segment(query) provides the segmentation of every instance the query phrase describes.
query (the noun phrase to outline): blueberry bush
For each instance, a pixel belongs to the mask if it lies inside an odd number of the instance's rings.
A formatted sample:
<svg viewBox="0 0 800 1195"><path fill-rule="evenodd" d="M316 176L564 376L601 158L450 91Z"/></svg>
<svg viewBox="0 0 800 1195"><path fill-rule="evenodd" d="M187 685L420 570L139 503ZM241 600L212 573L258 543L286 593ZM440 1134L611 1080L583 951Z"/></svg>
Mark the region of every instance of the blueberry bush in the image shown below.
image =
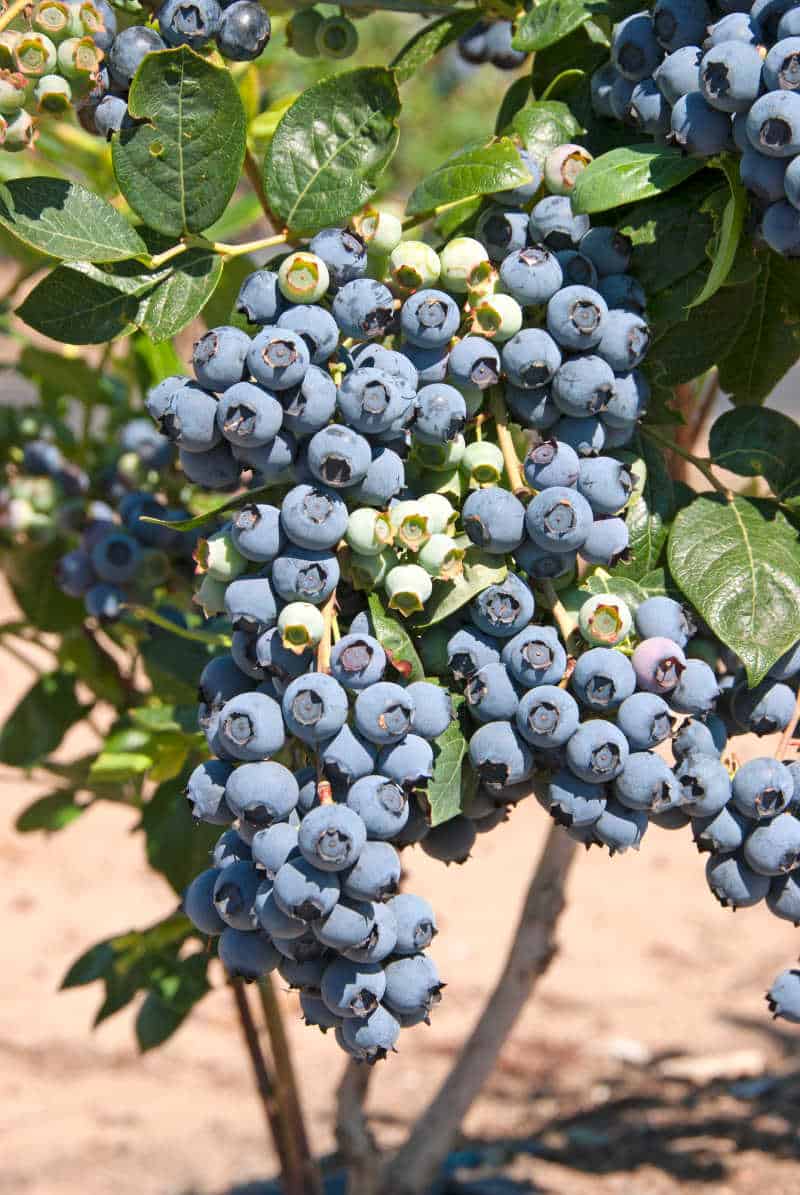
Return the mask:
<svg viewBox="0 0 800 1195"><path fill-rule="evenodd" d="M256 0L169 0L164 4L15 0L0 16L0 234L6 258L2 316L19 377L0 411L5 468L0 505L0 550L21 617L0 627L1 646L31 669L30 644L49 655L0 735L0 762L47 777L53 789L19 816L19 832L56 832L107 799L135 807L147 860L176 891L162 920L93 945L71 966L64 985L103 984L98 1022L137 1000L136 1035L143 1051L165 1042L223 975L230 984L262 1093L267 1101L287 1192L318 1191L271 975L297 990L305 1023L333 1038L349 1060L340 1094L339 1138L355 1192L426 1191L535 981L547 966L576 846L638 851L646 833L681 832L706 854L707 887L719 903L800 924L800 763L794 761L800 675L800 429L765 401L799 355L800 6L787 0L711 4L658 0L649 11L622 0L541 0L529 7L393 1L267 10ZM433 1019L445 985L434 960L437 913L423 894L403 891L403 852L417 848L444 864L465 864L477 841L533 796L554 821L490 1009L401 1151L384 1165L360 1109L371 1065L402 1048L402 1030ZM800 971L789 969L768 988L772 1014L800 1024ZM480 111L426 127L431 106L473 87ZM68 730L85 721L97 747L66 765L57 752ZM265 1061L245 982L255 983L272 1048ZM766 735L763 753L742 763L738 737Z"/></svg>

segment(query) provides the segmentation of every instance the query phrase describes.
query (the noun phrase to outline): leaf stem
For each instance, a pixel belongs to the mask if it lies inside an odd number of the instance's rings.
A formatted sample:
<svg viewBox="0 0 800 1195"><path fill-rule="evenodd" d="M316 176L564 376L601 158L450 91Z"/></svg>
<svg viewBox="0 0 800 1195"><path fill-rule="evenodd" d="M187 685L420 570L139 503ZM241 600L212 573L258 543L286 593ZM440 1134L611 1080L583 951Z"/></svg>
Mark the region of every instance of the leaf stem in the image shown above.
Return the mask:
<svg viewBox="0 0 800 1195"><path fill-rule="evenodd" d="M16 17L21 15L30 3L30 0L15 0L0 17L0 31L6 29Z"/></svg>
<svg viewBox="0 0 800 1195"><path fill-rule="evenodd" d="M402 222L402 230L405 231L428 221L434 218L445 211L458 206L478 197L477 195L471 195L456 200L441 204L424 212L408 217Z"/></svg>
<svg viewBox="0 0 800 1195"><path fill-rule="evenodd" d="M529 490L522 476L519 460L508 425L508 414L503 393L499 387L493 387L490 394L490 408L494 417L498 444L502 453L511 490L517 496L529 494Z"/></svg>
<svg viewBox="0 0 800 1195"><path fill-rule="evenodd" d="M259 201L266 218L273 228L278 227L281 223L275 216L270 207L264 186L263 176L253 152L248 148L245 153L244 168L248 179Z"/></svg>
<svg viewBox="0 0 800 1195"><path fill-rule="evenodd" d="M800 692L798 692L797 698L792 716L780 739L775 755L776 760L782 760L785 756L800 720Z"/></svg>
<svg viewBox="0 0 800 1195"><path fill-rule="evenodd" d="M715 490L730 500L732 496L730 492L714 474L712 468L712 462L707 458L701 458L690 452L675 442L655 431L652 427L646 425L641 428L642 434L664 448L675 453L695 467L706 479Z"/></svg>
<svg viewBox="0 0 800 1195"><path fill-rule="evenodd" d="M230 244L223 242L209 242L204 237L187 236L178 243L161 253L150 257L146 260L146 265L153 271L192 248L211 250L221 256L228 258L233 258L286 243L293 239L287 229L279 233L255 240L238 244Z"/></svg>
<svg viewBox="0 0 800 1195"><path fill-rule="evenodd" d="M210 646L229 647L231 641L228 635L183 628L149 607L134 604L130 605L126 604L123 608L132 614L137 619L151 623L179 637L190 641L202 643Z"/></svg>

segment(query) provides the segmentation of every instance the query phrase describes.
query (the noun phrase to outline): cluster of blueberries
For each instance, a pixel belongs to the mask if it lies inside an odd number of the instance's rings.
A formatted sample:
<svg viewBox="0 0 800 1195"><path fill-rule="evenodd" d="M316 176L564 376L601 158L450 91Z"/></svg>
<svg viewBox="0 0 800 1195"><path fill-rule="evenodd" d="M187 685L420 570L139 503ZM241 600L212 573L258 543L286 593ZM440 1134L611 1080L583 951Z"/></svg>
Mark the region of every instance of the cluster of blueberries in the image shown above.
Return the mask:
<svg viewBox="0 0 800 1195"><path fill-rule="evenodd" d="M286 33L288 44L299 56L309 58L324 57L334 59L344 59L351 56L358 49L359 39L355 23L342 13L325 16L314 6L296 11L287 23Z"/></svg>
<svg viewBox="0 0 800 1195"><path fill-rule="evenodd" d="M393 1050L401 1029L427 1020L443 986L426 950L436 931L435 913L424 899L399 891L401 866L398 848L419 841L436 843L418 801L433 771L434 741L447 730L453 715L448 690L426 681L403 685L384 679L390 664L365 615L357 615L331 651L327 667L266 611L242 617L230 602L235 639L231 654L213 659L200 678L199 722L216 757L196 767L185 790L195 819L228 826L213 851L212 866L195 878L184 894L184 910L200 933L219 936L218 955L230 974L251 981L277 968L284 981L297 990L306 1023L335 1031L340 1046L356 1059L373 1062ZM261 543L244 518L235 531L240 548L262 560ZM235 644L242 633L254 638L254 650L244 661ZM299 755L314 763L297 768Z"/></svg>
<svg viewBox="0 0 800 1195"><path fill-rule="evenodd" d="M524 65L528 56L525 52L514 49L512 45L513 29L511 22L506 20L492 21L480 20L459 38L457 45L459 55L466 63L477 66L489 63L502 70L515 70Z"/></svg>
<svg viewBox="0 0 800 1195"><path fill-rule="evenodd" d="M613 31L611 61L592 77L592 96L596 113L626 122L652 137L677 146L692 156L708 157L736 149L740 154L740 177L761 212L760 234L773 251L789 256L800 256L800 4L795 0L721 0L712 6L704 0L656 0L652 12L640 10L619 23Z"/></svg>
<svg viewBox="0 0 800 1195"><path fill-rule="evenodd" d="M44 438L39 437L28 441L24 446L20 469L0 490L0 525L14 535L20 535L41 541L53 538L69 514L73 503L82 501L90 486L90 480L85 470L67 459L58 445Z"/></svg>

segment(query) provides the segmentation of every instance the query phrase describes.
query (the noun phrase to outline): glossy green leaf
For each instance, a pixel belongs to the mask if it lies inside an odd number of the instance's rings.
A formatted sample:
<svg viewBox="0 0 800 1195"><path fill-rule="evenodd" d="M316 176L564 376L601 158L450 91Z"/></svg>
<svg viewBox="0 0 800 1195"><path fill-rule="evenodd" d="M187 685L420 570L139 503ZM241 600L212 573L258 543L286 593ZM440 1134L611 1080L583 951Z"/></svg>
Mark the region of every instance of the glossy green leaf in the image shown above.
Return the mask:
<svg viewBox="0 0 800 1195"><path fill-rule="evenodd" d="M220 832L219 828L205 823L194 825L188 803L182 794L187 774L181 780L171 779L161 784L144 809L141 826L145 836L147 857L150 866L163 874L176 893L180 893L193 878L208 865L209 853Z"/></svg>
<svg viewBox="0 0 800 1195"><path fill-rule="evenodd" d="M675 512L673 485L660 448L644 436L640 443L641 460L645 473L643 486L637 487L625 514L629 531L631 560L618 566L619 573L631 579L637 579L654 570L666 542L670 524ZM633 464L633 472L637 472L637 463Z"/></svg>
<svg viewBox="0 0 800 1195"><path fill-rule="evenodd" d="M663 386L670 386L689 381L701 375L716 364L722 368L729 355L738 351L739 341L749 326L751 310L755 301L754 286L722 287L711 299L693 312L690 319L684 320L666 328L654 328L655 338L645 362L645 369L652 381ZM728 388L723 380L723 389Z"/></svg>
<svg viewBox="0 0 800 1195"><path fill-rule="evenodd" d="M594 213L608 211L620 206L658 195L673 188L704 167L705 162L683 155L679 150L649 143L612 150L596 159L579 175L572 193L572 204L577 213Z"/></svg>
<svg viewBox="0 0 800 1195"><path fill-rule="evenodd" d="M467 149L453 155L417 185L409 198L406 210L410 216L431 212L440 205L457 203L475 197L513 188L531 181L531 177L521 160L514 144L509 138L502 138L486 145Z"/></svg>
<svg viewBox="0 0 800 1195"><path fill-rule="evenodd" d="M83 717L84 711L75 694L74 679L60 672L44 674L30 687L6 721L0 733L0 763L22 768L33 766L57 748L69 728Z"/></svg>
<svg viewBox="0 0 800 1195"><path fill-rule="evenodd" d="M386 652L392 667L399 672L406 683L424 680L425 672L411 638L402 623L385 609L379 595L373 592L368 595L368 605L375 636Z"/></svg>
<svg viewBox="0 0 800 1195"><path fill-rule="evenodd" d="M433 775L428 784L426 792L430 809L431 825L436 827L461 813L464 795L464 789L462 773L468 754L468 742L462 726L460 717L456 717L444 733L434 743L434 762Z"/></svg>
<svg viewBox="0 0 800 1195"><path fill-rule="evenodd" d="M741 237L748 208L748 195L740 180L738 160L725 156L721 161L721 167L729 183L730 193L723 212L719 234L714 247L712 266L702 290L689 305L691 309L707 301L727 280L734 263Z"/></svg>
<svg viewBox="0 0 800 1195"><path fill-rule="evenodd" d="M131 206L151 228L172 236L201 232L221 217L240 179L246 144L246 115L235 83L227 68L216 67L187 47L149 54L136 74L128 98L129 113L137 123L113 137L112 160L119 188Z"/></svg>
<svg viewBox="0 0 800 1195"><path fill-rule="evenodd" d="M703 208L711 190L708 178L716 185L718 175L710 173L691 180L676 190L644 202L622 214L616 226L631 239L635 249L633 270L646 291L649 300L664 290L671 292L676 282L701 267L704 273L707 265L707 245L715 230L711 213ZM686 302L682 297L677 310L685 315ZM670 252L664 252L667 244Z"/></svg>
<svg viewBox="0 0 800 1195"><path fill-rule="evenodd" d="M79 345L106 343L132 331L135 325L138 311L138 303L135 295L125 294L115 286L106 284L68 266L58 266L40 281L16 310L16 314L30 327L41 334L63 343Z"/></svg>
<svg viewBox="0 0 800 1195"><path fill-rule="evenodd" d="M270 143L265 160L265 187L271 206L289 228L298 233L313 234L321 228L345 220L370 199L398 144L397 120L401 106L396 82L390 71L382 68L363 68L331 76L308 88L284 114Z"/></svg>
<svg viewBox="0 0 800 1195"><path fill-rule="evenodd" d="M591 7L582 0L540 0L525 11L517 24L512 44L517 49L529 52L544 49L560 41L582 25L591 16Z"/></svg>
<svg viewBox="0 0 800 1195"><path fill-rule="evenodd" d="M800 428L794 420L777 411L742 407L725 413L716 419L710 430L709 441L709 455L715 464L740 476L765 478L777 499L784 500L800 491Z"/></svg>
<svg viewBox="0 0 800 1195"><path fill-rule="evenodd" d="M406 82L423 66L448 45L455 41L481 18L481 9L471 8L446 14L429 23L412 36L390 63L390 69L393 70L398 83Z"/></svg>
<svg viewBox="0 0 800 1195"><path fill-rule="evenodd" d="M65 261L86 260L97 262L118 261L145 254L147 249L138 233L118 211L102 197L77 183L55 178L36 177L12 180L0 187L0 224L26 244L48 255Z"/></svg>
<svg viewBox="0 0 800 1195"><path fill-rule="evenodd" d="M162 1045L181 1025L194 1006L211 989L207 978L208 956L205 952L198 952L156 972L151 980L154 989L148 992L138 1012L135 1023L135 1030L139 1049L144 1052Z"/></svg>
<svg viewBox="0 0 800 1195"><path fill-rule="evenodd" d="M783 653L800 638L800 549L797 533L773 502L737 496L730 502L723 495L703 494L678 514L671 530L668 547L669 568L676 583L716 635L743 660L750 686L757 684Z"/></svg>
<svg viewBox="0 0 800 1195"><path fill-rule="evenodd" d="M466 551L463 575L450 583L437 585L432 596L426 604L424 612L412 625L412 632L421 631L440 622L460 609L490 585L503 581L508 571L501 557L493 557L474 547Z"/></svg>
<svg viewBox="0 0 800 1195"><path fill-rule="evenodd" d="M138 326L155 342L167 340L175 336L202 312L220 280L223 267L222 259L212 251L198 250L189 251L180 257L166 279L150 291L141 301L136 318Z"/></svg>
<svg viewBox="0 0 800 1195"><path fill-rule="evenodd" d="M120 782L141 777L150 767L153 761L152 754L139 751L104 750L97 756L90 769L89 780L105 783Z"/></svg>
<svg viewBox="0 0 800 1195"><path fill-rule="evenodd" d="M508 131L513 119L520 110L525 107L531 97L531 79L529 73L520 76L511 83L504 96L497 113L494 130L496 135L500 135Z"/></svg>
<svg viewBox="0 0 800 1195"><path fill-rule="evenodd" d="M761 254L762 268L752 284L730 289L744 307L747 302L745 292L752 291L752 297L746 307L747 318L741 329L735 345L720 366L720 385L736 405L762 403L800 355L800 263L769 252Z"/></svg>
<svg viewBox="0 0 800 1195"><path fill-rule="evenodd" d="M512 125L513 131L520 137L529 153L542 163L550 151L560 145L574 140L580 136L581 127L566 104L558 100L533 101L522 108L513 118Z"/></svg>

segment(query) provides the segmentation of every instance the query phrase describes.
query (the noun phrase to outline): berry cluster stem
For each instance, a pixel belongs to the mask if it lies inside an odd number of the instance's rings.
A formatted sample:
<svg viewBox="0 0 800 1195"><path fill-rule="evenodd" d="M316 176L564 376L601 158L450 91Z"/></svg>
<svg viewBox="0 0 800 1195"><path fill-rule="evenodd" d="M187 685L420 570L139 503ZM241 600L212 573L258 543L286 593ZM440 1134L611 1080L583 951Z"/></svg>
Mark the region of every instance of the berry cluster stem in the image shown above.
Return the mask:
<svg viewBox="0 0 800 1195"><path fill-rule="evenodd" d="M323 607L323 634L317 648L316 661L316 668L319 673L330 673L330 660L333 637L333 623L336 616L337 605L336 596L335 590Z"/></svg>
<svg viewBox="0 0 800 1195"><path fill-rule="evenodd" d="M699 457L685 449L676 442L656 431L650 426L644 426L641 433L663 448L675 453L695 467L706 479L715 490L730 500L732 496L730 490L714 475L711 459Z"/></svg>
<svg viewBox="0 0 800 1195"><path fill-rule="evenodd" d="M2 31L10 25L14 19L21 15L30 4L30 0L15 0L0 16L0 31Z"/></svg>
<svg viewBox="0 0 800 1195"><path fill-rule="evenodd" d="M560 633L566 646L570 637L575 632L575 625L561 601L551 580L541 580L538 585L545 597L550 610L558 627Z"/></svg>
<svg viewBox="0 0 800 1195"><path fill-rule="evenodd" d="M508 414L504 398L500 387L494 387L490 395L490 408L494 417L497 435L497 441L502 453L511 491L517 496L528 494L529 490L524 481L519 460L508 425Z"/></svg>

